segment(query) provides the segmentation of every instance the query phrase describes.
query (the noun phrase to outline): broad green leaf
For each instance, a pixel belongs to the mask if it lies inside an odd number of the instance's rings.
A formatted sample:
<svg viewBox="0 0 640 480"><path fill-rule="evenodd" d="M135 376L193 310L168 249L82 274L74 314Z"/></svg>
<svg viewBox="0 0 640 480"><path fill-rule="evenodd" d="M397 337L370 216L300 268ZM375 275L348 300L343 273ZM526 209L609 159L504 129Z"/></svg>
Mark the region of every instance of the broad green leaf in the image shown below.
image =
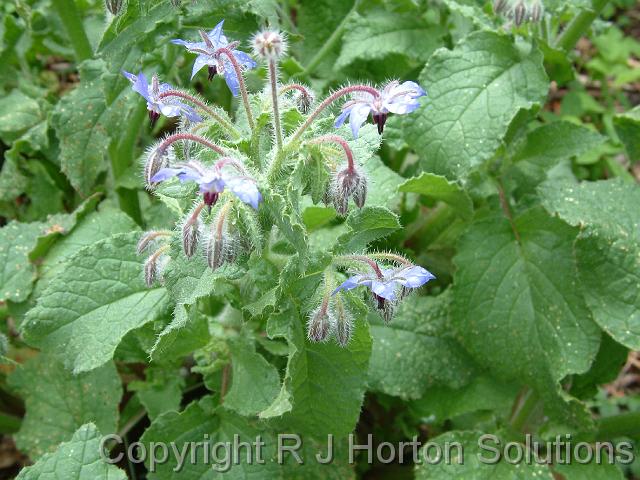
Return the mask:
<svg viewBox="0 0 640 480"><path fill-rule="evenodd" d="M451 329L449 314L450 294L446 293L436 297L422 297L414 296L403 301L389 324L385 325L378 315L370 313L369 318L373 340L372 353L367 377L370 389L406 399L416 399L435 386L440 385L458 388L467 383L475 372L475 368L470 358L450 333Z"/></svg>
<svg viewBox="0 0 640 480"><path fill-rule="evenodd" d="M73 212L69 214L59 214L53 215L43 222L24 223L12 222L0 229L0 301L10 300L14 302L25 301L32 291L32 284L36 277L36 268L33 262L46 253L51 246L60 236L65 235L74 227L75 223L95 207L97 196L92 196L84 202Z"/></svg>
<svg viewBox="0 0 640 480"><path fill-rule="evenodd" d="M29 295L31 291L36 272L35 266L29 262L29 253L36 245L38 236L42 233L42 223L35 223L23 224L14 221L0 229L0 301L10 300L14 302L24 301Z"/></svg>
<svg viewBox="0 0 640 480"><path fill-rule="evenodd" d="M559 220L549 217L539 208L522 213L511 222L497 212L478 219L461 239L454 261L457 268L454 278L452 316L459 340L481 364L491 369L499 378L526 382L547 394L554 390L550 386L570 374L586 372L597 353L600 337L599 330L592 320L580 291L572 247L577 231Z"/></svg>
<svg viewBox="0 0 640 480"><path fill-rule="evenodd" d="M335 65L336 68L343 68L358 60L380 60L391 54L397 54L407 56L412 59L424 62L429 56L441 43L442 32L436 26L430 25L417 15L410 13L400 13L375 10L364 15L354 14L349 17L345 34L342 40L342 49Z"/></svg>
<svg viewBox="0 0 640 480"><path fill-rule="evenodd" d="M613 123L616 131L620 139L624 144L630 160L634 162L640 161L640 106L627 112L614 116Z"/></svg>
<svg viewBox="0 0 640 480"><path fill-rule="evenodd" d="M177 304L173 314L173 320L163 330L158 336L150 352L151 360L156 361L164 359L171 360L185 356L206 345L210 338L208 325L206 317L198 313L196 305Z"/></svg>
<svg viewBox="0 0 640 480"><path fill-rule="evenodd" d="M578 157L597 148L604 143L605 137L590 129L565 121L558 121L537 128L529 133L519 147L513 154L513 163L507 171L507 178L512 178L516 186L520 188L532 187L536 186L546 178L548 170L562 161L574 157Z"/></svg>
<svg viewBox="0 0 640 480"><path fill-rule="evenodd" d="M93 423L89 423L80 427L73 435L69 441L61 444L55 452L44 455L34 465L26 467L18 475L16 480L56 480L60 479L71 480L127 480L126 474L114 465L107 464L100 454L102 435Z"/></svg>
<svg viewBox="0 0 640 480"><path fill-rule="evenodd" d="M401 228L398 217L392 212L386 208L382 207L368 207L366 206L361 209L352 211L347 218L346 224L349 230L338 238L338 244L340 249L347 252L351 252L359 250L363 248L372 241L382 238L392 233Z"/></svg>
<svg viewBox="0 0 640 480"><path fill-rule="evenodd" d="M69 259L66 269L49 284L36 306L27 315L23 328L25 340L36 347L54 352L64 357L64 364L76 373L87 371L99 367L110 359L121 340L128 332L152 321L165 311L167 303L166 292L163 287L146 288L142 278L143 260L136 255L136 246L139 234L135 232L110 237L82 249Z"/></svg>
<svg viewBox="0 0 640 480"><path fill-rule="evenodd" d="M365 206L374 207L385 207L397 212L400 211L401 196L397 192L397 188L404 180L404 178L384 164L378 155L373 155L362 168L366 174L368 182ZM351 208L356 209L355 205L351 202Z"/></svg>
<svg viewBox="0 0 640 480"><path fill-rule="evenodd" d="M584 288L585 297L597 323L617 341L633 349L640 348L640 295L637 287L640 281L640 189L635 183L626 183L619 179L577 184L566 182L545 182L538 190L547 211L558 215L569 224L583 226L583 230L576 243L575 248L581 282Z"/></svg>
<svg viewBox="0 0 640 480"><path fill-rule="evenodd" d="M602 463L596 463L595 454L591 462L585 464L575 461L570 464L558 464L553 467L554 472L562 476L563 480L622 480L626 477L617 465L608 462L605 449L603 452L603 458ZM580 452L585 455L584 450Z"/></svg>
<svg viewBox="0 0 640 480"><path fill-rule="evenodd" d="M110 134L116 128L118 124L111 125L107 123L106 104L102 88L102 75L105 71L103 60L88 60L81 64L80 71L82 80L78 86L62 98L52 113L51 122L60 141L60 158L61 168L72 184L80 193L85 195L89 193L100 172L106 168L105 157L110 141Z"/></svg>
<svg viewBox="0 0 640 480"><path fill-rule="evenodd" d="M106 434L115 432L118 418L118 406L122 392L119 376L112 361L90 372L75 375L65 369L62 363L49 355L42 353L14 371L9 380L11 386L25 399L26 413L20 430L15 436L17 446L34 459L53 449L61 442L67 439L83 424L91 422L96 424L100 430Z"/></svg>
<svg viewBox="0 0 640 480"><path fill-rule="evenodd" d="M347 348L341 348L333 341L325 343L311 343L305 337L303 321L292 308L271 317L269 321L268 333L270 338L285 337L289 344L289 357L283 385L279 395L267 409L260 413L260 418L271 418L275 426L304 435L324 440L330 432L339 438L352 432L359 417L365 391L366 371L371 351L371 340L367 323L361 320L355 322L353 337Z"/></svg>
<svg viewBox="0 0 640 480"><path fill-rule="evenodd" d="M179 368L171 367L164 365L152 365L145 369L145 381L132 381L127 385L127 389L136 393L151 420L168 411L179 411L182 397L182 388L185 381L179 372Z"/></svg>
<svg viewBox="0 0 640 480"><path fill-rule="evenodd" d="M494 411L498 415L504 415L509 412L517 396L519 389L516 385L501 382L485 374L480 374L472 378L470 383L459 389L435 386L427 389L423 397L410 403L411 412L416 416L432 419L434 423L441 424L448 419L469 413L483 410Z"/></svg>
<svg viewBox="0 0 640 480"><path fill-rule="evenodd" d="M442 201L454 208L461 217L468 219L473 215L473 204L471 199L461 186L454 182L448 181L445 177L425 172L423 172L420 176L412 178L406 181L397 188L401 192L410 192L420 194L432 199Z"/></svg>
<svg viewBox="0 0 640 480"><path fill-rule="evenodd" d="M18 89L14 89L7 95L0 99L0 138L6 143L13 141L32 127L33 127L46 118L46 114L38 102Z"/></svg>
<svg viewBox="0 0 640 480"><path fill-rule="evenodd" d="M438 445L443 453L450 452L450 462L443 458L438 462L431 464L424 462L415 468L415 480L449 480L453 479L476 480L554 480L553 475L546 465L539 465L534 462L509 462L504 459L498 462L490 462L496 455L495 451L489 449L503 449L508 440L495 436L483 438L484 433L471 431L453 431L439 436L429 441ZM435 446L428 449L424 446L420 451L419 458L435 458Z"/></svg>
<svg viewBox="0 0 640 480"><path fill-rule="evenodd" d="M405 140L421 157L422 165L425 170L452 178L463 177L473 168L493 156L514 117L522 109L529 109L540 104L547 93L548 83L542 64L542 55L537 48L528 46L522 43L515 45L510 37L484 31L473 33L461 41L454 50L441 49L435 52L420 75L419 83L429 94L419 109L405 117L401 124L405 131Z"/></svg>
<svg viewBox="0 0 640 480"><path fill-rule="evenodd" d="M255 416L271 404L280 391L280 379L277 369L265 360L263 356L256 352L253 342L244 337L231 340L228 344L231 357L232 373L232 380L231 387L224 399L224 406L242 415Z"/></svg>
<svg viewBox="0 0 640 480"><path fill-rule="evenodd" d="M284 197L274 191L265 194L265 205L282 235L287 239L296 250L302 259L301 266L306 259L307 245L307 235L302 221L299 216L285 201Z"/></svg>
<svg viewBox="0 0 640 480"><path fill-rule="evenodd" d="M291 456L285 455L283 462L278 462L276 450L278 441L275 432L266 428L263 422L253 421L224 409L216 408L212 397L205 397L200 400L192 403L182 412L169 412L156 419L143 435L141 441L147 445L160 442L167 444L174 442L179 450L183 449L186 453L182 467L179 465L175 455L169 455L169 461L156 464L150 478L158 480L176 480L186 478L196 478L204 480L262 478L314 480L353 478L353 471L340 456L332 464L322 465L317 463L314 456L318 452L324 452L323 446L312 439L305 437L299 453L304 461L304 465L298 465ZM223 448L215 449L217 458L212 454L205 458L203 448L193 449L193 445L202 445L203 441L210 452L214 445L229 442L230 447L227 465L224 457L225 453ZM251 444L251 461L247 462L247 446L238 450L237 462L233 462L233 450L234 440L236 445ZM264 443L260 448L260 461L258 460L256 442L258 437ZM195 462L190 459L194 454ZM150 471L152 466L147 462Z"/></svg>

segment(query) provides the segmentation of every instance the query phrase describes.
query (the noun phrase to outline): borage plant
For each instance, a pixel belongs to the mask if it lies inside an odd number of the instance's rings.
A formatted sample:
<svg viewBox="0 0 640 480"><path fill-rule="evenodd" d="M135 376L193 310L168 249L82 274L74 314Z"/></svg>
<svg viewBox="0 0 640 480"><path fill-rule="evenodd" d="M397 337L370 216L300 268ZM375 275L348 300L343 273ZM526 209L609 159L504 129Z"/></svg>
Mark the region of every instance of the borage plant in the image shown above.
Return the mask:
<svg viewBox="0 0 640 480"><path fill-rule="evenodd" d="M309 339L318 342L334 336L342 347L348 346L354 327L352 310L358 309L358 297L336 295L360 286L369 287L368 299L386 321L390 321L395 307L412 289L420 287L435 277L430 272L398 254L365 251L366 243L358 242L333 249L310 249L301 221L301 205L309 196L314 203L332 204L338 215L349 215L351 199L357 209L364 209L370 182L363 163L371 159L379 141L370 139L366 149L356 142L360 130L370 116L381 136L388 114L408 114L420 107L420 98L427 94L414 82L389 81L381 90L371 85L353 84L340 88L318 103L308 86L296 83L280 84L278 63L287 52L287 39L281 32L266 30L253 35L253 55L266 66L268 81L262 92L249 95L244 78L245 71L258 65L248 54L237 49L239 42L230 42L224 34L222 20L211 32L199 31L201 42L173 41L196 55L191 78L207 65L209 81L216 75L222 75L234 96L241 96L244 116L234 123L218 109L211 108L199 97L159 81L155 73L149 85L144 74L123 73L132 83L132 88L146 100L152 126L160 114L181 117L180 128L150 147L143 159L143 171L147 189L161 197L178 187L174 179L186 185L173 194L174 199L192 205L184 212L176 233L154 230L143 233L138 245L138 252L151 251L143 269L148 287L163 280L163 273L175 261L190 266L205 261L219 280L244 282L251 263L260 263L274 255L273 248L282 236L296 248L277 275L287 283L291 269L303 275L312 261L322 281L306 295L291 296L284 285L272 294L279 302L297 302L298 315L308 316L307 333ZM342 112L328 123L324 116L342 102ZM342 127L347 119L354 139L348 139ZM365 210L353 212L352 220L372 214ZM181 254L169 247L174 240L182 243ZM198 184L195 202L189 183ZM351 276L340 284L340 278L346 270ZM184 255L188 261L175 259L175 255ZM257 323L255 335L263 328Z"/></svg>

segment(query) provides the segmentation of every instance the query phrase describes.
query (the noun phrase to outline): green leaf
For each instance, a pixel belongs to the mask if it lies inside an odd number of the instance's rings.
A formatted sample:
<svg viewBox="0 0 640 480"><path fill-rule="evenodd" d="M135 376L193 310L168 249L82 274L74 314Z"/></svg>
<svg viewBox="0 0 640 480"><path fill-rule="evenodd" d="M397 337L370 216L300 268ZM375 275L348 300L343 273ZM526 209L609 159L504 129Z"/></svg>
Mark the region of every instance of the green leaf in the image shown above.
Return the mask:
<svg viewBox="0 0 640 480"><path fill-rule="evenodd" d="M463 177L473 168L493 156L514 117L522 109L529 109L540 104L547 93L548 83L542 64L542 55L536 47L528 47L523 44L514 45L510 37L484 31L473 33L461 41L454 50L441 49L435 52L420 75L419 83L429 93L422 105L416 112L406 116L402 122L407 143L418 152L425 170L452 178Z"/></svg>
<svg viewBox="0 0 640 480"><path fill-rule="evenodd" d="M347 252L353 252L361 249L373 241L386 236L401 228L398 217L392 212L386 208L382 207L370 207L366 206L361 209L353 211L348 215L346 223L349 230L338 238L338 244L340 249Z"/></svg>
<svg viewBox="0 0 640 480"><path fill-rule="evenodd" d="M256 415L271 404L280 391L280 379L277 369L265 360L263 356L256 352L253 342L244 337L228 341L232 362L232 382L231 387L224 399L224 406L242 415ZM248 396L247 392L252 392Z"/></svg>
<svg viewBox="0 0 640 480"><path fill-rule="evenodd" d="M151 359L154 361L159 361L163 359L171 360L185 356L206 345L210 339L210 335L206 316L199 314L196 305L177 304L174 311L172 320L170 324L166 326L158 336L150 352Z"/></svg>
<svg viewBox="0 0 640 480"><path fill-rule="evenodd" d="M22 224L14 221L0 229L0 301L10 300L14 302L24 301L30 294L36 270L34 265L29 262L29 252L35 247L38 237L42 231L42 223L36 223Z"/></svg>
<svg viewBox="0 0 640 480"><path fill-rule="evenodd" d="M424 396L410 404L411 411L416 417L433 419L434 423L441 424L446 420L472 412L483 411L494 411L498 415L503 415L510 410L517 396L519 389L516 385L503 383L485 374L480 374L472 378L470 383L458 389L448 387L436 386L430 388L426 391Z"/></svg>
<svg viewBox="0 0 640 480"><path fill-rule="evenodd" d="M179 371L166 365L160 365L156 364L148 367L145 371L145 381L132 381L127 385L127 389L136 393L151 420L168 411L179 411L182 397L182 389L184 380Z"/></svg>
<svg viewBox="0 0 640 480"><path fill-rule="evenodd" d="M73 435L70 441L61 444L54 453L46 454L33 465L25 468L18 474L16 480L53 480L57 479L74 480L127 480L126 474L115 466L105 463L100 454L100 446L102 435L93 423L89 423L80 427Z"/></svg>
<svg viewBox="0 0 640 480"><path fill-rule="evenodd" d="M65 365L76 373L87 371L98 367L109 360L123 337L130 331L152 321L165 311L167 303L166 292L163 287L146 288L142 278L143 261L135 254L139 233L133 232L107 238L81 250L70 259L65 270L49 284L36 306L27 315L23 328L25 340L36 347L63 355Z"/></svg>
<svg viewBox="0 0 640 480"><path fill-rule="evenodd" d="M441 385L459 388L468 382L475 371L472 361L455 339L450 335L451 327L449 317L450 294L446 293L435 297L424 297L412 296L400 304L391 322L386 326L377 314L369 313L369 319L373 344L368 373L368 382L370 389L406 399L415 399L421 397L423 393L437 385Z"/></svg>
<svg viewBox="0 0 640 480"><path fill-rule="evenodd" d="M266 428L263 422L253 421L227 410L215 407L212 397L205 397L200 400L192 403L182 412L169 412L156 419L143 435L141 441L148 446L152 442L169 444L174 441L180 448L187 447L184 465L180 469L175 455L169 455L169 461L155 464L153 478L157 480L175 480L184 478L215 479L279 478L306 480L339 480L353 477L353 472L342 457L330 464L320 466L313 457L317 452L324 451L322 445L309 438L304 438L302 447L299 452L304 461L304 465L298 465L291 456L285 455L284 462L278 462L276 451L277 443L276 432ZM212 454L205 459L203 449L192 446L204 444L211 452L214 445L226 443L231 446L229 450L228 464L225 464L224 449L219 448L212 450L218 454L217 460ZM252 461L247 461L247 448L243 447L238 450L237 461L233 462L234 442L236 446L245 443L252 445L251 449ZM260 450L260 462L257 456L255 443L258 436L264 442ZM152 466L147 462L150 471ZM191 460L193 454L195 461Z"/></svg>
<svg viewBox="0 0 640 480"><path fill-rule="evenodd" d="M115 432L118 418L118 405L122 394L121 381L112 361L93 371L74 376L56 359L43 353L14 371L9 380L9 384L25 399L26 413L20 430L15 436L17 446L34 459L53 449L61 442L67 439L82 425L89 422L95 423L101 431L106 434Z"/></svg>
<svg viewBox="0 0 640 480"><path fill-rule="evenodd" d="M87 60L80 65L81 82L77 87L61 99L52 113L51 122L60 141L60 158L61 168L73 186L83 195L88 195L98 176L106 167L104 158L110 142L110 132L117 131L118 125L108 123L107 107L102 88L102 75L105 71L104 60Z"/></svg>
<svg viewBox="0 0 640 480"><path fill-rule="evenodd" d="M627 112L616 115L613 120L614 127L620 139L624 144L628 154L629 158L632 162L636 162L640 161L640 106L639 106Z"/></svg>
<svg viewBox="0 0 640 480"><path fill-rule="evenodd" d="M602 463L596 463L595 457L591 462L584 464L578 463L574 461L570 464L562 464L554 465L553 469L557 474L561 475L564 480L622 480L626 477L617 465L609 463L606 459L606 455L604 455L604 459Z"/></svg>
<svg viewBox="0 0 640 480"><path fill-rule="evenodd" d="M460 341L479 362L492 370L498 378L527 382L545 394L554 390L550 386L570 374L586 372L597 353L600 337L599 329L592 321L578 286L577 271L572 248L577 231L561 221L547 216L539 208L524 212L513 220L513 224L506 218L496 213L477 220L462 238L454 262L457 268L454 278L452 317Z"/></svg>
<svg viewBox="0 0 640 480"><path fill-rule="evenodd" d="M425 172L423 172L420 176L412 178L406 181L397 188L401 192L410 192L420 194L432 199L442 201L454 208L461 217L468 219L473 215L473 204L471 199L458 183L448 181L445 177Z"/></svg>
<svg viewBox="0 0 640 480"><path fill-rule="evenodd" d="M44 120L46 115L42 110L39 103L34 99L17 89L13 89L8 95L3 96L0 100L0 138L7 144L16 139L32 127Z"/></svg>
<svg viewBox="0 0 640 480"><path fill-rule="evenodd" d="M640 190L636 184L615 179L611 180L576 184L569 182L545 182L539 189L543 204L549 212L555 213L568 223L585 227L575 245L581 282L585 291L585 297L597 323L617 341L632 349L640 349L640 295L637 287L640 282L640 210Z"/></svg>
<svg viewBox="0 0 640 480"><path fill-rule="evenodd" d="M303 321L295 311L289 309L270 317L267 331L270 338L285 337L289 344L289 358L283 384L280 393L271 406L259 414L261 418L271 418L274 426L281 427L299 434L324 440L330 432L339 438L353 432L359 417L365 391L366 371L371 351L371 340L367 323L360 318L355 324L353 337L347 348L341 348L333 341L325 343L312 343L307 340L303 328Z"/></svg>
<svg viewBox="0 0 640 480"><path fill-rule="evenodd" d="M503 449L508 441L497 436L481 441L482 432L464 431L453 431L439 436L429 441L438 445L443 453L449 451L452 459L448 462L444 460L431 464L424 462L415 468L416 480L444 480L457 479L490 480L529 480L534 478L541 480L554 480L553 475L546 465L539 465L534 462L510 462L503 460L491 463L486 461L495 458L495 452L486 447ZM426 454L429 458L435 455L435 447L431 447L431 451L425 451L426 446L420 450L419 457L423 459ZM453 445L460 445L455 449Z"/></svg>
<svg viewBox="0 0 640 480"><path fill-rule="evenodd" d="M380 10L374 10L363 16L356 13L350 16L345 34L342 40L342 48L339 56L335 64L335 68L343 68L358 60L380 60L391 54L397 54L407 56L412 59L424 62L429 56L441 43L442 32L438 27L430 25L417 15L410 13L399 13Z"/></svg>

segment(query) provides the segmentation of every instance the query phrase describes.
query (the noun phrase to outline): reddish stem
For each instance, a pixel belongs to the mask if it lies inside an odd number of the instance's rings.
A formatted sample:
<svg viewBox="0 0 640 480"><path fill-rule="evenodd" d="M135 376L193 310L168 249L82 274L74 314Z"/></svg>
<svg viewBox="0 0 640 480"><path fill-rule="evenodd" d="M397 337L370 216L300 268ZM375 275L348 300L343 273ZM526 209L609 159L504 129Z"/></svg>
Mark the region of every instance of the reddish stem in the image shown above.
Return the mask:
<svg viewBox="0 0 640 480"><path fill-rule="evenodd" d="M220 54L224 54L228 58L232 65L237 76L242 97L248 120L251 130L254 130L255 124L249 102L248 95L242 73L242 70L235 57L232 51L224 47L217 50L213 55L217 58Z"/></svg>
<svg viewBox="0 0 640 480"><path fill-rule="evenodd" d="M313 139L308 143L335 143L340 145L343 149L345 153L347 159L348 165L348 170L351 172L355 171L355 164L352 150L351 149L346 140L338 135L329 134Z"/></svg>
<svg viewBox="0 0 640 480"><path fill-rule="evenodd" d="M158 148L164 150L170 145L176 142L176 141L187 140L193 141L201 144L220 154L221 155L225 155L226 152L219 146L215 144L200 136L189 133L178 133L169 136L161 142Z"/></svg>

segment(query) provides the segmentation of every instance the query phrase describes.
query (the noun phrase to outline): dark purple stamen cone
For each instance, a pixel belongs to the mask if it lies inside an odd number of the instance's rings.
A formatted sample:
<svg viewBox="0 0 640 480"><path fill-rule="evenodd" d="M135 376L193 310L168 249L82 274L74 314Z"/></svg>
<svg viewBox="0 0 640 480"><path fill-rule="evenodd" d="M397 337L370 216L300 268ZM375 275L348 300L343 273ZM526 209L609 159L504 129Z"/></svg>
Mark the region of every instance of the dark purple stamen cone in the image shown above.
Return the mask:
<svg viewBox="0 0 640 480"><path fill-rule="evenodd" d="M219 196L219 192L206 192L203 194L204 200L204 202L207 206L210 212L212 206L217 202Z"/></svg>
<svg viewBox="0 0 640 480"><path fill-rule="evenodd" d="M386 122L388 114L384 113L379 113L381 114L372 114L373 122L373 123L377 125L378 133L381 134L383 133L384 126Z"/></svg>
<svg viewBox="0 0 640 480"><path fill-rule="evenodd" d="M380 310L384 310L385 308L385 299L382 297L374 293L372 293L372 294L374 298L377 302L377 308Z"/></svg>
<svg viewBox="0 0 640 480"><path fill-rule="evenodd" d="M160 115L159 113L151 110L148 112L151 125L153 128Z"/></svg>
<svg viewBox="0 0 640 480"><path fill-rule="evenodd" d="M217 67L215 66L208 66L208 80L211 81L217 73Z"/></svg>

